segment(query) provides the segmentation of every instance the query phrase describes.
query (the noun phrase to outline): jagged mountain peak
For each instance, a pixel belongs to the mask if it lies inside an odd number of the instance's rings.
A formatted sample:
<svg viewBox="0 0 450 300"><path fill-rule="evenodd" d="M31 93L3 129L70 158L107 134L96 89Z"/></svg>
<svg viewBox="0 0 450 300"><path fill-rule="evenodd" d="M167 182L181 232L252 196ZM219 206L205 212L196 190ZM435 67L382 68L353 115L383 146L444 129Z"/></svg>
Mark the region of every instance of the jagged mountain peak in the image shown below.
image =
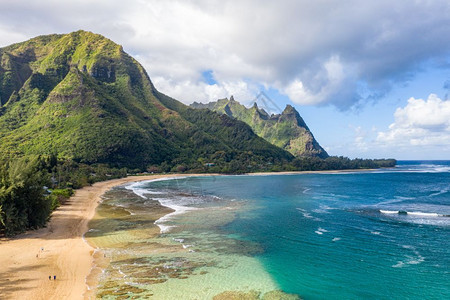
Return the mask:
<svg viewBox="0 0 450 300"><path fill-rule="evenodd" d="M282 113L283 114L290 114L296 112L295 108L289 104L288 103Z"/></svg>
<svg viewBox="0 0 450 300"><path fill-rule="evenodd" d="M279 115L279 119L290 119L296 122L299 127L303 127L304 128L308 131L310 131L310 130L303 119L300 115L300 113L292 106L288 104L282 113L280 117Z"/></svg>
<svg viewBox="0 0 450 300"><path fill-rule="evenodd" d="M326 152L318 143L297 110L291 105L287 105L281 114L274 114L270 115L263 109L259 107L255 102L252 107L247 108L234 99L230 100L226 98L205 104L195 102L190 106L194 108L206 108L232 117L245 122L251 126L255 133L264 138L271 143L288 151L296 156L316 156L324 158L329 156Z"/></svg>

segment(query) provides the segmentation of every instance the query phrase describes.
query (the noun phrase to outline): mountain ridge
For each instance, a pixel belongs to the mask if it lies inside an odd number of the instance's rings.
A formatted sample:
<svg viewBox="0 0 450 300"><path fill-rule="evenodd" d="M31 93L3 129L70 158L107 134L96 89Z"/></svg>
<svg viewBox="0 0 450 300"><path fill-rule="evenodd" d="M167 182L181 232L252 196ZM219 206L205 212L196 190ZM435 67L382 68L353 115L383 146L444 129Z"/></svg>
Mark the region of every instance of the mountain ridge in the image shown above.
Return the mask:
<svg viewBox="0 0 450 300"><path fill-rule="evenodd" d="M198 161L211 161L216 153L224 150L229 156L227 163L249 152L258 153L259 157L246 154L246 159L253 162L291 160L293 156L257 137L248 126L230 118L224 118L214 113L202 115L181 103L157 91L146 71L136 60L123 51L123 47L100 35L80 30L67 34L59 34L40 36L21 43L17 43L0 49L0 151L7 157L56 152L61 157L85 163L108 163L119 166L136 167L144 169L149 165L159 165L163 163L170 166L181 164L201 165ZM196 119L210 122L219 128L214 128L195 123ZM234 140L242 140L244 144L238 145Z"/></svg>
<svg viewBox="0 0 450 300"><path fill-rule="evenodd" d="M303 119L295 108L288 104L282 113L269 115L264 109L258 107L256 101L252 107L248 108L238 102L231 95L230 99L226 98L204 104L196 102L192 103L191 107L198 109L209 109L229 116L245 122L252 127L255 133L262 137L271 143L286 150L295 156L300 157L306 156L313 157L327 158L328 154L318 143Z"/></svg>

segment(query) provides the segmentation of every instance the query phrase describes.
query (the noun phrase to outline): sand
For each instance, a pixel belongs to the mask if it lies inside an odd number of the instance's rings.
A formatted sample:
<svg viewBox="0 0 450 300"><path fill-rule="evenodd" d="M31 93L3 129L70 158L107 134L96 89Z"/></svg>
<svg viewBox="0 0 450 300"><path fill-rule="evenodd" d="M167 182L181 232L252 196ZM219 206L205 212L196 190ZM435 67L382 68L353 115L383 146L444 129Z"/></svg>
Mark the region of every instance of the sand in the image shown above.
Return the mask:
<svg viewBox="0 0 450 300"><path fill-rule="evenodd" d="M94 216L96 207L101 200L101 195L113 187L130 182L147 180L165 177L173 177L181 175L151 175L147 176L135 176L102 182L80 189L63 205L54 212L50 221L46 228L28 232L11 239L0 239L0 299L90 299L85 294L87 290L86 279L92 269L94 248L84 241L83 236L88 229L88 222ZM56 275L56 280L52 277Z"/></svg>

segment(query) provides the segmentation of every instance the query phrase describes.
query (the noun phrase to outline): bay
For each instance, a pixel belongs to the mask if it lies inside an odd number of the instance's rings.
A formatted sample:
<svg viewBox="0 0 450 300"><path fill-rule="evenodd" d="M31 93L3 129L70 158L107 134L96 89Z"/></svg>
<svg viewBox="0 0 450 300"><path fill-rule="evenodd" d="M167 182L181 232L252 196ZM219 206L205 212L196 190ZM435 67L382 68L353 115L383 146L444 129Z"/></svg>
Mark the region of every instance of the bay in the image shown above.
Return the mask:
<svg viewBox="0 0 450 300"><path fill-rule="evenodd" d="M127 286L125 292L144 297L151 295L155 299L211 299L215 296L229 292L253 293L262 297L278 290L307 299L450 299L450 161L401 161L396 168L362 172L251 176L220 176L176 179L143 183L113 189L99 208L100 214L116 210L121 212L112 225L110 218L97 219L91 226L90 238L111 257L111 263L101 278L99 291L103 297L115 299L112 286ZM155 202L173 208L172 212L155 216ZM158 274L157 267L168 270ZM110 227L121 228L112 232Z"/></svg>

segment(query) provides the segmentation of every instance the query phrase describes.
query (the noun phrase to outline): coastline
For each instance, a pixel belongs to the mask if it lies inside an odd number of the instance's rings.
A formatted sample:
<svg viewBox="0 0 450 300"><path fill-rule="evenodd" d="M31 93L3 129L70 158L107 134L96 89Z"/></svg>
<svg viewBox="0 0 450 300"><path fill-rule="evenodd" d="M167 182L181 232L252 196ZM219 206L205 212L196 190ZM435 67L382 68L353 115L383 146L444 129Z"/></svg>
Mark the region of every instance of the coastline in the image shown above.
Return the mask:
<svg viewBox="0 0 450 300"><path fill-rule="evenodd" d="M131 182L143 181L163 178L205 176L220 176L224 174L166 174L162 175L154 175L134 176L95 183L91 186L85 187L79 190L63 205L52 214L52 219L45 228L25 233L10 239L0 239L0 264L7 267L0 273L0 294L10 299L90 299L95 298L95 289L89 290L87 282L92 286L96 286L102 266L97 267L94 263L94 254L102 255L84 240L84 235L88 230L88 223L94 216L102 195L113 187ZM244 175L272 175L340 173L370 170L339 170L337 171L317 171L250 173ZM49 276L56 275L56 280L49 280Z"/></svg>
<svg viewBox="0 0 450 300"><path fill-rule="evenodd" d="M87 290L86 279L93 268L95 249L84 240L83 236L88 230L88 223L93 217L103 194L115 186L138 181L150 180L159 178L187 176L183 174L172 174L168 175L157 175L133 176L96 183L78 190L66 203L53 212L51 220L45 228L27 232L12 238L4 238L0 240L0 265L5 266L0 273L0 295L6 299L85 299L85 294ZM205 176L204 174L188 175L189 176ZM52 277L57 276L55 281Z"/></svg>
<svg viewBox="0 0 450 300"><path fill-rule="evenodd" d="M246 173L242 175L255 176L284 175L291 175L312 174L336 174L355 173L373 171L382 169L384 168L381 168L377 169L352 169L336 170L332 170L310 171L292 171L270 172L262 172Z"/></svg>

